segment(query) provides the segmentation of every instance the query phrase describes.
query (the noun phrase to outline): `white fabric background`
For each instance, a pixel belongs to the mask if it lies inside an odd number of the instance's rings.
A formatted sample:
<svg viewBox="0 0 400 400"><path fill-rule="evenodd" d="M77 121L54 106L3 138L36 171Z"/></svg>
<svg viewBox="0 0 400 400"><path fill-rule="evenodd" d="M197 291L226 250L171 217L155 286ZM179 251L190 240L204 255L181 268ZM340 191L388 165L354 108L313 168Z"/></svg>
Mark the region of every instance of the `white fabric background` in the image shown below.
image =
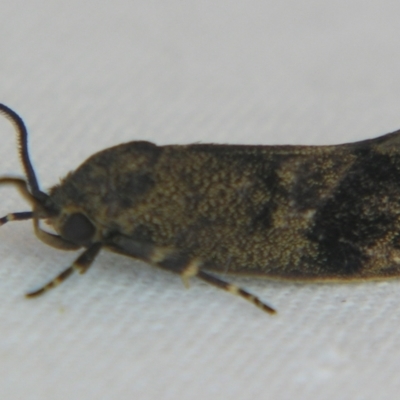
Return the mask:
<svg viewBox="0 0 400 400"><path fill-rule="evenodd" d="M269 144L331 144L368 138L400 128L400 53L399 2L390 0L288 1L196 1L70 0L66 2L2 0L0 10L0 100L21 113L30 129L30 151L42 186L47 188L97 150L122 142L137 139L151 140L159 144L203 142ZM280 311L276 317L268 316L242 300L193 280L191 290L184 290L180 278L151 268L118 255L103 252L86 276L75 276L57 289L36 300L25 300L23 293L47 281L74 259L75 255L51 249L36 239L29 221L5 225L0 232L0 398L5 399L339 399L396 399L400 390L400 281L319 285L233 279L275 306ZM21 174L14 131L8 121L0 117L0 174ZM14 189L1 187L0 214L28 209Z"/></svg>

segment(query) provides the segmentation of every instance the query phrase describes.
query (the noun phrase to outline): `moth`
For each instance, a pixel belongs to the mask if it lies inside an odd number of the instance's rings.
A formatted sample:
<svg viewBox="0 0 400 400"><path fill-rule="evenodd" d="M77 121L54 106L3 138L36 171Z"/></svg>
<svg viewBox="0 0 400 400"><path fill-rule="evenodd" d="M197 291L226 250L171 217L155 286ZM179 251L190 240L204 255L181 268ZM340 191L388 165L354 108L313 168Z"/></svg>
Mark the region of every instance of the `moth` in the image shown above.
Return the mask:
<svg viewBox="0 0 400 400"><path fill-rule="evenodd" d="M21 116L1 103L0 110L15 126L18 133L20 155L26 178L0 177L0 185L14 185L31 206L32 211L10 213L1 219L0 223L32 219L35 233L40 240L53 247L64 250L84 250L71 265L43 287L27 294L29 298L39 295L61 283L75 271L86 272L102 249L128 256L180 275L186 287L190 278L196 277L210 284L242 297L268 313L274 313L275 309L247 291L214 275L228 273L300 281L344 281L395 277L400 275L400 131L369 140L333 146L281 146L202 144L158 146L147 141L134 141L106 149L93 155L46 193L41 190L29 157L27 141L27 130ZM41 219L51 226L56 234L42 228Z"/></svg>

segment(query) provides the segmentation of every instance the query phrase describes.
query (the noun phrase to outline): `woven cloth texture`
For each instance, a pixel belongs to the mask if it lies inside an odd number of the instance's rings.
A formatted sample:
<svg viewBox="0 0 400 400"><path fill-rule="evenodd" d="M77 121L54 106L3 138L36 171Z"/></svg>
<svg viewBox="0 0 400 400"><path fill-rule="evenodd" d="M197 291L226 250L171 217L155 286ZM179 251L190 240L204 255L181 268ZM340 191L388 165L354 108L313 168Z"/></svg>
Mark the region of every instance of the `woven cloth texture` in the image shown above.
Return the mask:
<svg viewBox="0 0 400 400"><path fill-rule="evenodd" d="M282 2L260 0L144 1L133 0L52 2L44 0L2 0L0 11L0 100L20 113L28 124L30 152L42 187L48 189L97 150L131 140L148 140L159 144L204 142L262 144L333 144L370 138L400 128L400 30L398 22L400 2L385 0L341 0L332 2L287 0ZM396 399L400 390L398 374L400 367L400 281L347 284L300 284L241 278L229 278L278 308L278 315L271 317L244 301L193 279L188 291L178 277L124 257L103 251L87 274L74 277L39 299L27 300L22 295L53 277L75 259L76 253L58 251L36 240L30 222L9 223L0 229L0 399L270 399ZM13 128L5 118L0 118L0 174L22 175ZM30 210L13 188L1 187L0 213Z"/></svg>

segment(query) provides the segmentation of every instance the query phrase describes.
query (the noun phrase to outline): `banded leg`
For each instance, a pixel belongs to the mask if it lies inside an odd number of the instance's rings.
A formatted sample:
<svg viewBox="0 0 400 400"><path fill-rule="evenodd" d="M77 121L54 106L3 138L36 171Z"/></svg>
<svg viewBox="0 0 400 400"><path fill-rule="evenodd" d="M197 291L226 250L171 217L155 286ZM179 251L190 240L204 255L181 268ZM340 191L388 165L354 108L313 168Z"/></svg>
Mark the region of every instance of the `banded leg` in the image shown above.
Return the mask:
<svg viewBox="0 0 400 400"><path fill-rule="evenodd" d="M188 287L189 278L194 276L218 288L239 296L250 302L262 310L271 314L277 313L274 309L265 303L264 303L257 297L237 286L207 273L201 270L202 262L198 259L191 259L184 255L166 250L162 252L158 250L150 257L151 261L156 263L160 267L175 272L179 273L185 286ZM161 260L158 260L161 254L165 257Z"/></svg>
<svg viewBox="0 0 400 400"><path fill-rule="evenodd" d="M128 237L122 236L114 236L106 246L111 250L129 256L133 257L157 266L163 269L180 274L185 286L188 287L189 278L196 276L200 279L216 287L237 295L250 302L262 310L271 314L277 313L272 307L263 302L257 297L237 286L207 273L201 270L202 262L198 259L194 259L174 249L166 247L159 247L149 243L136 241Z"/></svg>
<svg viewBox="0 0 400 400"><path fill-rule="evenodd" d="M81 274L85 273L92 264L99 252L102 246L100 242L93 244L84 251L73 263L73 264L63 271L52 280L40 288L34 291L27 293L25 297L34 297L38 296L51 289L57 286L69 277L75 270Z"/></svg>
<svg viewBox="0 0 400 400"><path fill-rule="evenodd" d="M8 222L15 221L19 221L31 219L33 218L33 212L31 212L27 211L29 212L19 212L7 214L7 215L1 218L0 219L0 227Z"/></svg>
<svg viewBox="0 0 400 400"><path fill-rule="evenodd" d="M253 295L245 290L235 285L200 270L197 274L197 277L202 280L218 288L228 291L229 293L237 295L243 298L262 310L271 314L275 314L277 311L267 304L263 302L257 297Z"/></svg>

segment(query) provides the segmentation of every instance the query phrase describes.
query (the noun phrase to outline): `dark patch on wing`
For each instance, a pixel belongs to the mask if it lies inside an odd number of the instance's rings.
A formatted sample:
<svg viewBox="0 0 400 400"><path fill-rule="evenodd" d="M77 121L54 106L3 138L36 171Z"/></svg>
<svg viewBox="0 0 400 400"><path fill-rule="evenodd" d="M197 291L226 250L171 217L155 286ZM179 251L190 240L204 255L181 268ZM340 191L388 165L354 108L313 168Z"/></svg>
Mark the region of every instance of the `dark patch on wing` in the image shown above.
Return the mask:
<svg viewBox="0 0 400 400"><path fill-rule="evenodd" d="M391 246L395 249L399 250L400 248L400 232L394 236L391 241Z"/></svg>
<svg viewBox="0 0 400 400"><path fill-rule="evenodd" d="M251 225L251 230L253 230L257 228L260 228L264 230L270 228L272 225L272 218L275 208L276 210L277 205L273 201L267 202L269 203L264 204L262 208L259 213L258 213L253 217Z"/></svg>
<svg viewBox="0 0 400 400"><path fill-rule="evenodd" d="M307 209L313 208L319 203L321 196L321 192L325 184L324 173L312 163L308 162L302 164L300 169L296 173L296 180L290 191L289 195L295 206L298 211L303 211Z"/></svg>
<svg viewBox="0 0 400 400"><path fill-rule="evenodd" d="M132 172L128 172L121 175L117 177L116 184L116 190L124 193L128 193L134 198L146 194L147 191L154 187L155 183L151 173Z"/></svg>
<svg viewBox="0 0 400 400"><path fill-rule="evenodd" d="M397 157L376 153L369 149L355 149L356 160L334 193L316 213L313 227L308 236L310 240L318 243L319 249L319 263L327 269L327 273L339 276L351 276L362 270L364 263L368 258L364 250L381 238L388 232L395 229L395 210L391 209L390 204L398 203L400 199L399 183L400 179L400 161ZM390 198L389 204L381 204L384 198Z"/></svg>
<svg viewBox="0 0 400 400"><path fill-rule="evenodd" d="M260 185L261 190L269 195L269 200L268 200L258 208L258 212L252 217L251 230L258 229L266 230L272 227L273 214L279 205L280 199L285 197L286 191L280 184L280 178L277 173L281 162L286 158L282 157L278 157L267 160L265 158L253 161L256 169L255 179L256 185Z"/></svg>
<svg viewBox="0 0 400 400"><path fill-rule="evenodd" d="M126 208L131 207L146 195L146 193L154 187L155 182L150 173L130 172L115 176L117 177L113 183L114 189L108 191L107 195L102 198L106 203L109 201L117 201L119 207Z"/></svg>

